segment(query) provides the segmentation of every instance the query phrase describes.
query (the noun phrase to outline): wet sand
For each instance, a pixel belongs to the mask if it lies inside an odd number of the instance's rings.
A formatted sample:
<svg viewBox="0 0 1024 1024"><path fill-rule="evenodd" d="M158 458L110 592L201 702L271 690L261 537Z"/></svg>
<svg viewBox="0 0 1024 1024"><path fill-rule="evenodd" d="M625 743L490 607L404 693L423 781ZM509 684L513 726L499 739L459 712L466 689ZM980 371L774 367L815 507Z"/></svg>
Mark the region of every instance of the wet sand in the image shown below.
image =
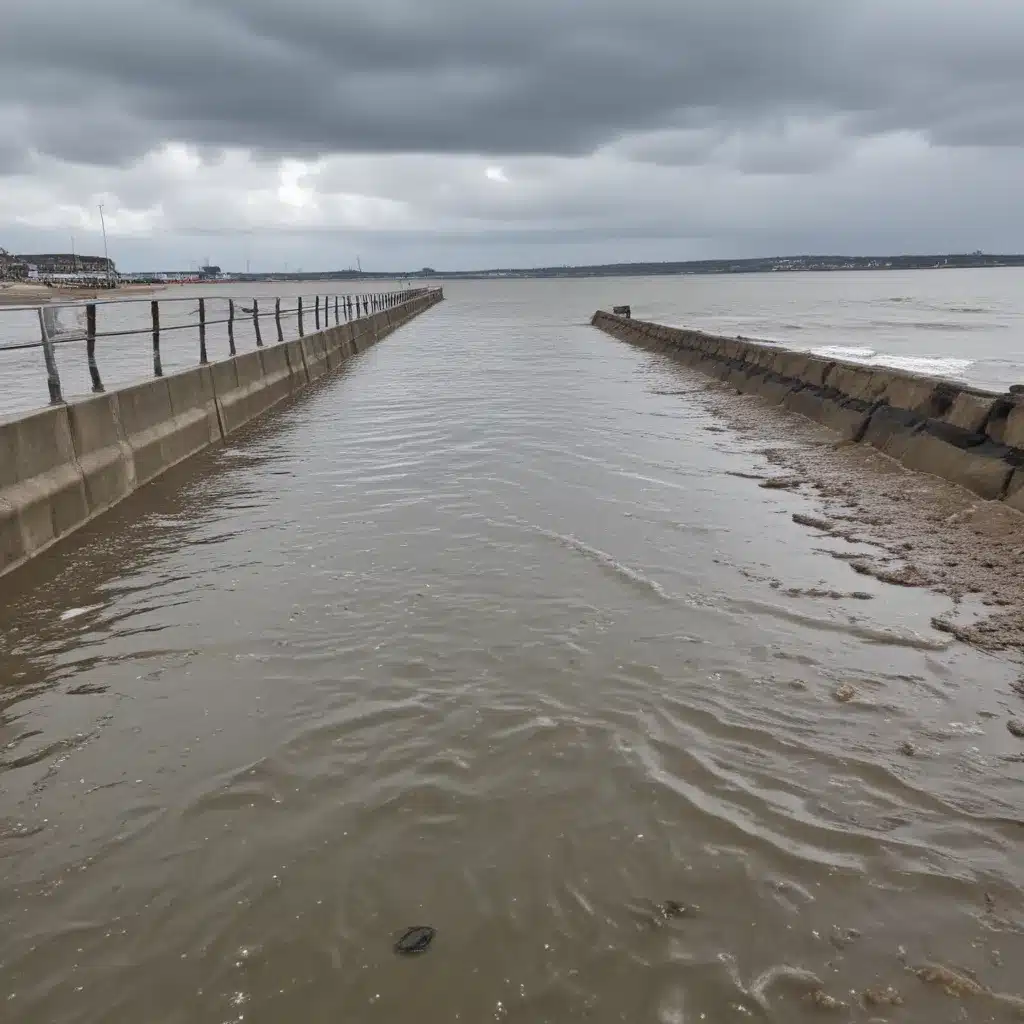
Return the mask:
<svg viewBox="0 0 1024 1024"><path fill-rule="evenodd" d="M764 489L786 489L815 496L820 513L814 516L795 514L796 521L823 538L846 541L850 550L832 552L856 573L901 586L926 588L953 598L954 608L932 620L934 626L982 649L1008 652L1024 660L1024 515L998 502L988 501L935 477L910 471L869 446L839 440L827 429L697 373L686 370L688 391L733 430L742 432L748 440L765 446L758 450L768 464L764 473L751 475Z"/></svg>

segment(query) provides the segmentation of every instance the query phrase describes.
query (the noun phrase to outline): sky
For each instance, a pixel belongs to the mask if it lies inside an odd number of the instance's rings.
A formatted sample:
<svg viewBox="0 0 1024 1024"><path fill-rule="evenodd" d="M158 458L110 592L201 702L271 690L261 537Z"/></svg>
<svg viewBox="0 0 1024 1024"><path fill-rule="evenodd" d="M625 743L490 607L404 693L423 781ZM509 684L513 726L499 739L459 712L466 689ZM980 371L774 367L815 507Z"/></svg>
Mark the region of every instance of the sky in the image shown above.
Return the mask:
<svg viewBox="0 0 1024 1024"><path fill-rule="evenodd" d="M10 3L0 9L0 246L15 252L103 252L98 205L103 204L110 253L122 270L184 269L210 260L228 270L323 270L361 265L367 270L455 269L825 253L1024 252L1024 3L1019 0L485 0L57 0Z"/></svg>

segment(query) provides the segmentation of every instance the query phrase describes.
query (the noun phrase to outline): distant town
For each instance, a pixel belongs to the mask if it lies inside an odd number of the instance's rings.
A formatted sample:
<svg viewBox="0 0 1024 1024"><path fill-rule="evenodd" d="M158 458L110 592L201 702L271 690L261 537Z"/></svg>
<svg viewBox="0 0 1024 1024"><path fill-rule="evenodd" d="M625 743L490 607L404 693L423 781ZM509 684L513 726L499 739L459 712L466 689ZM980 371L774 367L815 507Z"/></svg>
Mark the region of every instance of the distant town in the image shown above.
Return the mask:
<svg viewBox="0 0 1024 1024"><path fill-rule="evenodd" d="M743 259L621 263L611 264L456 271L441 271L428 267L413 271L371 271L344 269L304 272L227 272L213 263L182 270L119 272L113 260L102 257L71 254L11 254L0 247L0 281L22 281L63 286L115 287L120 284L155 284L230 281L245 282L337 280L566 278L841 271L873 271L925 269L1024 267L1024 254L988 254L978 251L967 254L864 256L812 255Z"/></svg>

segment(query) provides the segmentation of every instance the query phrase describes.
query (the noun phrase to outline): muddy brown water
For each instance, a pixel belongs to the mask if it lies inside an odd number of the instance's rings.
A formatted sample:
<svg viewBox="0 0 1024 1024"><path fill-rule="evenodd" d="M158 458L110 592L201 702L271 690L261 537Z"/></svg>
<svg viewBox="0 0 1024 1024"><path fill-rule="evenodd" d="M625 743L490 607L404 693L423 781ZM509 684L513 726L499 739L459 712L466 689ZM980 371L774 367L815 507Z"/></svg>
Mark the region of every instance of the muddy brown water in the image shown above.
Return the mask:
<svg viewBox="0 0 1024 1024"><path fill-rule="evenodd" d="M44 1022L611 1021L1010 1020L1024 957L1024 745L1004 728L1020 669L1009 659L983 655L929 626L946 599L861 578L829 553L846 545L792 522L792 514L815 515L814 500L746 478L767 471L753 441L721 427L694 395L689 372L589 328L553 303L545 311L519 293L465 289L320 384L284 411L159 481L0 587L0 1020ZM394 942L417 924L437 929L425 953L397 957ZM945 964L972 985L911 973L923 964ZM863 1003L863 992L893 987L904 1005Z"/></svg>

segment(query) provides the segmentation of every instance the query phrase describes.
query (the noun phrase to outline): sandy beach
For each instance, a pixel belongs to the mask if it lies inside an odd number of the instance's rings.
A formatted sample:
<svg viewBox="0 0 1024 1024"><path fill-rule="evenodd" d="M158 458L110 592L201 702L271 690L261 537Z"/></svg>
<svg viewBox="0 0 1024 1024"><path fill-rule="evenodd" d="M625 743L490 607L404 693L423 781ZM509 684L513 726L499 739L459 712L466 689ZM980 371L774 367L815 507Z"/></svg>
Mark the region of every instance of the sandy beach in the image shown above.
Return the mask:
<svg viewBox="0 0 1024 1024"><path fill-rule="evenodd" d="M55 287L29 282L0 282L0 305L36 305L65 300L109 299L121 296L133 296L163 290L164 286L143 284L131 285L123 285L113 289L103 289L72 287L67 288Z"/></svg>

